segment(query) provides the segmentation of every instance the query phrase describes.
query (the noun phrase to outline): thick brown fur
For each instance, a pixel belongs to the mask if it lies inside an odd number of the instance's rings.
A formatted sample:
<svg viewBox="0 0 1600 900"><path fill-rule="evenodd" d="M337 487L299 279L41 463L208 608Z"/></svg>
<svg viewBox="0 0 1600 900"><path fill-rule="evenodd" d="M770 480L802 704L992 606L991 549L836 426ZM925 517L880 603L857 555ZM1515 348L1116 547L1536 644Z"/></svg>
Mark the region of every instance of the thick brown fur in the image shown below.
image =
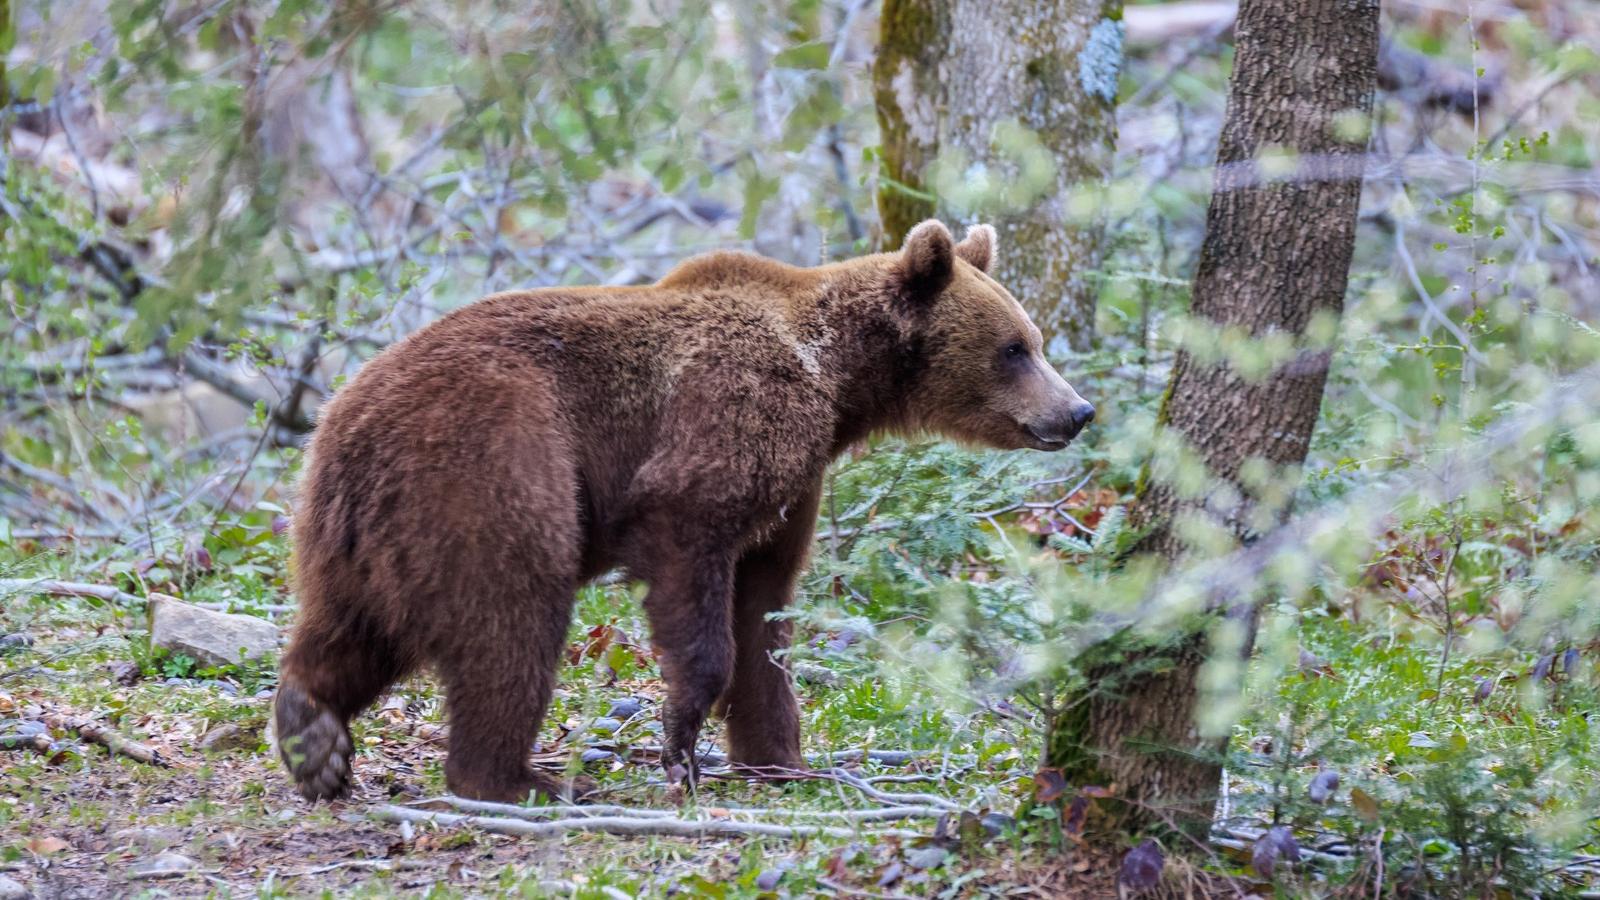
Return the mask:
<svg viewBox="0 0 1600 900"><path fill-rule="evenodd" d="M719 253L688 260L655 285L631 288L564 288L494 295L448 315L373 359L324 409L311 445L293 521L300 617L283 661L275 715L280 753L306 798L339 797L350 785L349 721L398 679L422 665L433 666L445 688L450 728L446 781L461 796L514 802L561 786L533 772L527 760L553 688L577 588L618 565L650 586L644 604L668 689L664 733L665 763L693 768L692 751L709 709L723 702L732 761L749 766L802 767L797 703L781 656L790 627L767 617L787 604L811 543L824 467L838 452L876 431L928 431L994 447L1060 449L1094 412L1041 358L1039 335L1014 299L984 272L995 251L993 230L980 225L958 246L942 224L928 221L908 235L905 249L806 270L743 254Z"/></svg>

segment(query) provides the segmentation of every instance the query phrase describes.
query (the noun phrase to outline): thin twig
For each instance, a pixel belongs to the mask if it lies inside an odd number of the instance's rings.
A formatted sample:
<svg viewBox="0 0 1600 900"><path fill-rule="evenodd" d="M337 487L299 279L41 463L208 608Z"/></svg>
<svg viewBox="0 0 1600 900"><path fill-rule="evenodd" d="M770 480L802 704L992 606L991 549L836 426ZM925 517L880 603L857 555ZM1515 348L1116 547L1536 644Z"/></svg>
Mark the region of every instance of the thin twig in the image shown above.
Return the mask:
<svg viewBox="0 0 1600 900"><path fill-rule="evenodd" d="M445 795L406 804L406 808L435 811L442 807L468 814L542 821L617 817L637 819L674 819L680 817L677 811L610 805L568 805L528 806L472 800L451 795ZM771 809L748 807L716 807L714 813L702 806L700 811L709 813L713 818L731 820L762 819L786 822L796 819L817 819L847 822L890 821L914 818L936 818L950 811L937 807L922 805L844 810Z"/></svg>
<svg viewBox="0 0 1600 900"><path fill-rule="evenodd" d="M145 599L109 586L41 578L37 579L0 579L0 594L32 593L59 596L90 597L125 606L145 604Z"/></svg>
<svg viewBox="0 0 1600 900"><path fill-rule="evenodd" d="M880 829L872 830L820 825L791 825L723 820L692 821L677 818L606 816L571 818L542 822L516 818L474 816L410 809L386 804L373 810L371 815L381 821L398 823L407 822L469 827L492 833L539 838L556 838L575 832L596 832L619 835L652 835L696 838L719 837L764 837L783 838L826 837L849 839L863 836L913 838L922 836L920 832L902 829Z"/></svg>

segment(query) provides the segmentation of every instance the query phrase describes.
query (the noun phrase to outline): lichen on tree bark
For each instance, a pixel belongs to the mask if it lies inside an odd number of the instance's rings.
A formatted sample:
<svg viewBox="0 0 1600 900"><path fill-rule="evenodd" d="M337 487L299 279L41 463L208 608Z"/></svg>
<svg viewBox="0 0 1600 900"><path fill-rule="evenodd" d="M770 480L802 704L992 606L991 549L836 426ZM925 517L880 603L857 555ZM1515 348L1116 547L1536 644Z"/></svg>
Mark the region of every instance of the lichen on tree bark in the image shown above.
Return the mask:
<svg viewBox="0 0 1600 900"><path fill-rule="evenodd" d="M958 221L990 220L1002 239L995 274L1025 305L1055 348L1087 349L1093 336L1094 290L1091 273L1101 264L1104 229L1089 203L1073 203L1076 192L1102 184L1108 172L1115 141L1114 85L1121 52L1121 0L885 0L880 19L880 48L873 72L881 133L882 163L879 205L886 246L894 248L917 221L935 215ZM1008 197L1004 203L957 203L930 178L937 164L958 159L966 168L954 176L1003 184L1016 182L1020 165L1000 138L1012 125L1021 125L1048 154L1054 172L1031 198Z"/></svg>

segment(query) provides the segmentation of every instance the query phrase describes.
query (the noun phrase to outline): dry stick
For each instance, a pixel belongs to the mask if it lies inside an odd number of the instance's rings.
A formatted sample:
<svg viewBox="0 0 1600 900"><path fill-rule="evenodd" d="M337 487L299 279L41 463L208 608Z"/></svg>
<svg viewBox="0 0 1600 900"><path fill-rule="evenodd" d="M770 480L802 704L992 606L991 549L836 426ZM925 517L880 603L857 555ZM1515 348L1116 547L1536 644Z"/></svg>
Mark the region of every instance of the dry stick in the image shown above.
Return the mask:
<svg viewBox="0 0 1600 900"><path fill-rule="evenodd" d="M0 749L9 750L31 750L44 755L51 755L59 749L57 743L51 738L49 734L42 731L36 734L0 736Z"/></svg>
<svg viewBox="0 0 1600 900"><path fill-rule="evenodd" d="M918 793L894 793L882 791L867 783L859 777L843 769L834 768L806 774L811 777L835 781L857 789L878 802L901 806L914 805L926 805L936 807L949 812L962 812L963 808L958 804L937 795Z"/></svg>
<svg viewBox="0 0 1600 900"><path fill-rule="evenodd" d="M470 814L509 817L532 821L581 819L619 816L628 818L674 820L679 815L675 811L608 805L582 806L560 805L527 807L509 804L472 800L449 795L408 803L407 808L429 810L441 805ZM883 808L835 811L829 810L781 810L747 807L718 807L715 816L721 820L735 820L739 817L750 817L786 820L799 818L832 820L852 822L898 820L912 818L935 818L948 814L947 810L930 806L896 806Z"/></svg>
<svg viewBox="0 0 1600 900"><path fill-rule="evenodd" d="M109 586L49 579L0 579L0 594L6 594L28 592L58 596L90 597L121 605L140 605L146 603L144 599Z"/></svg>
<svg viewBox="0 0 1600 900"><path fill-rule="evenodd" d="M809 755L808 761L821 765L836 763L867 761L890 766L902 766L926 757L927 754L915 751L881 750L846 750ZM728 757L719 751L709 750L697 754L700 763L714 766L731 765ZM640 746L631 748L635 752L660 755L660 746ZM785 769L781 773L786 774L798 771Z"/></svg>
<svg viewBox="0 0 1600 900"><path fill-rule="evenodd" d="M109 586L49 579L0 579L0 594L32 592L60 596L90 597L126 606L145 605L149 600ZM204 609L226 612L235 609L243 609L261 611L271 614L292 613L297 607L291 604L266 604L247 607L242 604L219 602L202 602L180 601Z"/></svg>
<svg viewBox="0 0 1600 900"><path fill-rule="evenodd" d="M760 837L793 838L814 837L855 838L863 836L913 838L921 836L920 832L902 829L865 830L833 826L790 825L722 820L692 821L674 818L609 816L565 819L547 822L537 822L519 818L484 817L424 811L385 804L370 813L375 819L388 822L434 823L446 826L466 826L492 833L539 838L561 837L572 832L598 832L619 835L652 835L696 838L719 837Z"/></svg>
<svg viewBox="0 0 1600 900"><path fill-rule="evenodd" d="M155 749L124 737L113 730L86 718L71 719L61 716L47 716L45 720L52 727L75 732L85 740L105 747L110 753L127 757L141 763L163 767L171 767L170 763Z"/></svg>
<svg viewBox="0 0 1600 900"><path fill-rule="evenodd" d="M48 469L27 464L0 451L0 468L10 468L28 479L42 483L54 489L62 495L64 504L88 518L100 523L107 523L109 520L105 514L84 499L70 480Z"/></svg>

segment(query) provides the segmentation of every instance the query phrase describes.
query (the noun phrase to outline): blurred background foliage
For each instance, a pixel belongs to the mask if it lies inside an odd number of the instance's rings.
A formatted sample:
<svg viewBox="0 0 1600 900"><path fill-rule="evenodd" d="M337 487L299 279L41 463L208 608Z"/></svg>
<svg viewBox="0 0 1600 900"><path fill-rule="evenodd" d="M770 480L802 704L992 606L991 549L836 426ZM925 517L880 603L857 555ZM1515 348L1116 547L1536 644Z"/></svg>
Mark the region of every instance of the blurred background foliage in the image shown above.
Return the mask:
<svg viewBox="0 0 1600 900"><path fill-rule="evenodd" d="M877 684L937 686L924 716L1000 710L1034 735L1088 690L1086 653L1114 653L1118 635L1160 638L1224 582L1265 604L1254 658L1240 660L1225 623L1213 632L1202 728L1232 734L1212 850L1217 867L1257 873L1266 829L1289 825L1309 866L1266 873L1294 893L1386 883L1400 896L1530 896L1582 890L1599 854L1600 509L1600 19L1589 4L1556 0L1396 1L1384 9L1385 71L1370 136L1356 252L1343 321L1320 334L1334 362L1306 472L1258 472L1259 494L1294 498L1296 519L1281 535L1243 550L1196 530L1194 561L1174 574L1118 564L1137 478L1154 454L1165 454L1185 491L1204 492L1209 482L1154 425L1176 347L1265 375L1297 348L1212 330L1186 316L1231 60L1229 4L1129 4L1109 180L1069 206L1104 231L1090 348L1057 360L1101 415L1069 460L885 440L852 452L831 471L794 654ZM863 0L593 2L13 1L5 82L0 372L0 575L46 575L224 599L244 609L282 602L294 466L319 402L377 350L451 309L492 291L563 284L648 282L695 251L738 246L802 265L885 248L874 207L881 159L871 80L878 8ZM959 148L934 166L927 183L947 207L1026 215L1053 164L1015 122L995 142L1026 149L1033 175L1014 183L974 182ZM1032 798L1059 838L1093 828L1094 798L1076 786Z"/></svg>

